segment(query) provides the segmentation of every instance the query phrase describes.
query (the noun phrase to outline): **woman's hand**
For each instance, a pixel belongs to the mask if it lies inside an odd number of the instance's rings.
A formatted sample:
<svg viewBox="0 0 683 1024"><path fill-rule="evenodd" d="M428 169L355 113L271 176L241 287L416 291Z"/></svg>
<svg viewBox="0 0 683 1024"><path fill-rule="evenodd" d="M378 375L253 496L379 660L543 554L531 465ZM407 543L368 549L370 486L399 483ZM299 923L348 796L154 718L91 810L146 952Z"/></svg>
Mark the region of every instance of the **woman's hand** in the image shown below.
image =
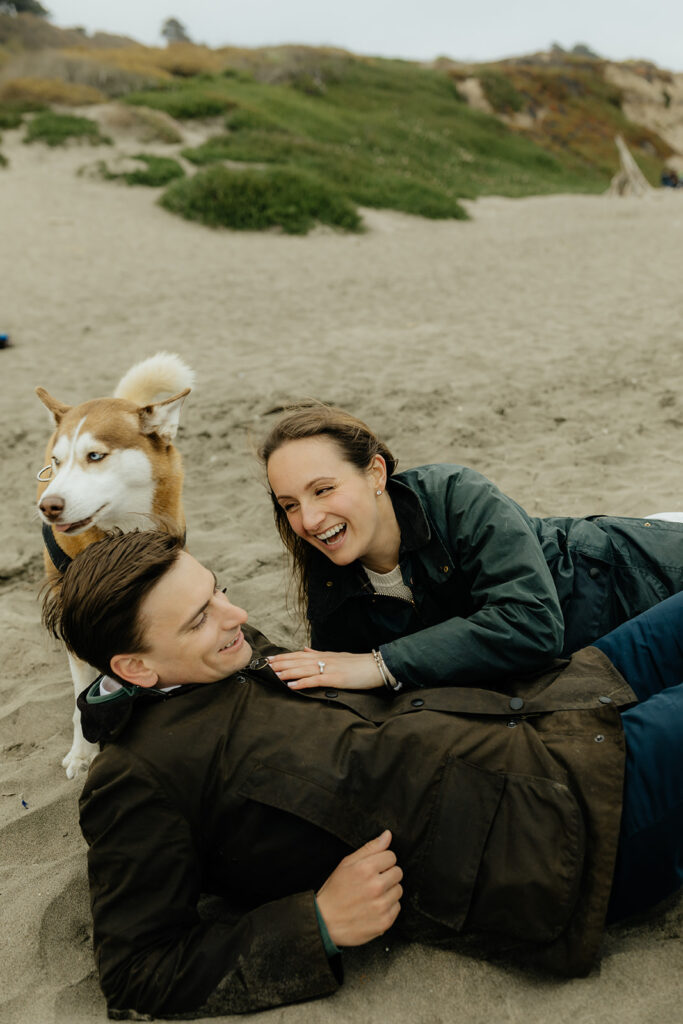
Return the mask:
<svg viewBox="0 0 683 1024"><path fill-rule="evenodd" d="M372 654L355 654L343 652L320 652L307 647L302 650L273 656L268 659L271 667L282 681L293 689L301 689L324 686L328 686L343 689L357 689L361 690L382 687L383 683L378 667Z"/></svg>
<svg viewBox="0 0 683 1024"><path fill-rule="evenodd" d="M389 848L392 838L391 831L386 831L343 859L315 896L331 940L339 947L362 945L382 934L393 924L401 909L400 902L403 892L401 884L403 873L397 864L395 855Z"/></svg>

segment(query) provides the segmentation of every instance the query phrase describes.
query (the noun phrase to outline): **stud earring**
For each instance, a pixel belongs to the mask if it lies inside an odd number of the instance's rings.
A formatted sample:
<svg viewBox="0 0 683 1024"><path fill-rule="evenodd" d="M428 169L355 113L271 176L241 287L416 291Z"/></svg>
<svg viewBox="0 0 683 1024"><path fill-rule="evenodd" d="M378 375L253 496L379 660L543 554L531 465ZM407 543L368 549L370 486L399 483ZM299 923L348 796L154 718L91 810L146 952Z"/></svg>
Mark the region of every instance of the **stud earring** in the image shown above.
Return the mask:
<svg viewBox="0 0 683 1024"><path fill-rule="evenodd" d="M379 496L381 496L382 492L381 488L376 491L376 495Z"/></svg>

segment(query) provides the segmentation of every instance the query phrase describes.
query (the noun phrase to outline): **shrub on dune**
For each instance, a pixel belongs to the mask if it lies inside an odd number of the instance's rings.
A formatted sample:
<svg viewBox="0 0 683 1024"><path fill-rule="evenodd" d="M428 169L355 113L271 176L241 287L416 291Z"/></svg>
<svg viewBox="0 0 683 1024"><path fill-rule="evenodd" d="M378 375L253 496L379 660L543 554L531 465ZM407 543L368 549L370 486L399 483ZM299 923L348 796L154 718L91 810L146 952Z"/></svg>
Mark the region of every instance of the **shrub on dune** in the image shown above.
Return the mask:
<svg viewBox="0 0 683 1024"><path fill-rule="evenodd" d="M0 129L11 129L19 127L22 123L23 119L23 113L19 110L10 108L6 108L0 105Z"/></svg>
<svg viewBox="0 0 683 1024"><path fill-rule="evenodd" d="M141 153L125 159L130 163L134 161L141 165L131 170L113 170L103 161L98 162L95 169L96 176L105 180L122 181L129 185L140 185L154 187L161 187L167 185L172 181L184 177L185 173L179 163L171 158Z"/></svg>
<svg viewBox="0 0 683 1024"><path fill-rule="evenodd" d="M45 103L36 99L20 98L3 98L1 88L0 90L0 118L3 122L2 127L9 128L18 127L23 121L25 113L37 113L48 109Z"/></svg>
<svg viewBox="0 0 683 1024"><path fill-rule="evenodd" d="M88 52L73 50L43 50L20 53L13 56L3 69L3 78L7 80L31 82L51 83L51 88L71 87L72 91L89 88L103 98L116 98L137 89L151 88L172 80L171 75L159 69L134 64L121 66L117 61L110 60L110 51L98 48ZM52 101L70 103L67 90L67 99Z"/></svg>
<svg viewBox="0 0 683 1024"><path fill-rule="evenodd" d="M222 91L214 87L192 83L182 88L167 88L149 92L136 93L125 98L125 102L135 105L141 105L162 111L178 120L213 117L224 114L235 106L235 102Z"/></svg>
<svg viewBox="0 0 683 1024"><path fill-rule="evenodd" d="M60 104L68 106L78 106L102 103L107 98L103 92L91 85L53 79L25 77L8 80L0 88L0 102L4 103L9 101L35 103L44 105L53 104Z"/></svg>
<svg viewBox="0 0 683 1024"><path fill-rule="evenodd" d="M233 172L222 166L212 166L190 178L173 182L160 198L161 205L169 211L213 227L225 227L241 230L259 230L279 226L285 233L304 234L317 222L354 232L363 231L361 218L352 203L338 191L311 175L285 169Z"/></svg>
<svg viewBox="0 0 683 1024"><path fill-rule="evenodd" d="M63 145L70 139L76 139L88 142L92 145L107 144L112 144L110 139L100 133L99 125L87 118L70 115L58 114L51 111L46 111L36 115L28 125L26 135L24 139L24 143L42 142L52 147Z"/></svg>

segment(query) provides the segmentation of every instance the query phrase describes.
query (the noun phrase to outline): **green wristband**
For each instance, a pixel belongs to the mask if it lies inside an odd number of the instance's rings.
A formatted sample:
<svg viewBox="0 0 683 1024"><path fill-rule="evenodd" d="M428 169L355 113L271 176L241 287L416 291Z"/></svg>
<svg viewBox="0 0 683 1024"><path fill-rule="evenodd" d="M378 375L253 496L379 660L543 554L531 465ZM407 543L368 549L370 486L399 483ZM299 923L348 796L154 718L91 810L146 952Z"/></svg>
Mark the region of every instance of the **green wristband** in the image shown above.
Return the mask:
<svg viewBox="0 0 683 1024"><path fill-rule="evenodd" d="M315 908L320 932L324 948L326 955L330 958L341 953L341 951L332 940L330 936L325 922L318 905L317 899L314 897Z"/></svg>

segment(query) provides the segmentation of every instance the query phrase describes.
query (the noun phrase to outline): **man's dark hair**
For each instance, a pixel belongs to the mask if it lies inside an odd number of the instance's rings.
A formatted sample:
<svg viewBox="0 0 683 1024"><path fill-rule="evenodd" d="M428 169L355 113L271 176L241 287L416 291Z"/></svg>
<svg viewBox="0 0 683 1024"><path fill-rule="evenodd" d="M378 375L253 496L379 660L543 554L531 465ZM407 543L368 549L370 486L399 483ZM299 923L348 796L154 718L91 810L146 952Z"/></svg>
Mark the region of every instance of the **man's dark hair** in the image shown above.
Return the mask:
<svg viewBox="0 0 683 1024"><path fill-rule="evenodd" d="M42 611L42 623L54 637L63 641L70 652L107 675L112 675L110 661L115 654L142 653L147 649L140 614L140 607L146 596L161 578L175 563L183 547L183 537L154 530L123 533L117 531L88 546L73 559L59 579L45 594Z"/></svg>

